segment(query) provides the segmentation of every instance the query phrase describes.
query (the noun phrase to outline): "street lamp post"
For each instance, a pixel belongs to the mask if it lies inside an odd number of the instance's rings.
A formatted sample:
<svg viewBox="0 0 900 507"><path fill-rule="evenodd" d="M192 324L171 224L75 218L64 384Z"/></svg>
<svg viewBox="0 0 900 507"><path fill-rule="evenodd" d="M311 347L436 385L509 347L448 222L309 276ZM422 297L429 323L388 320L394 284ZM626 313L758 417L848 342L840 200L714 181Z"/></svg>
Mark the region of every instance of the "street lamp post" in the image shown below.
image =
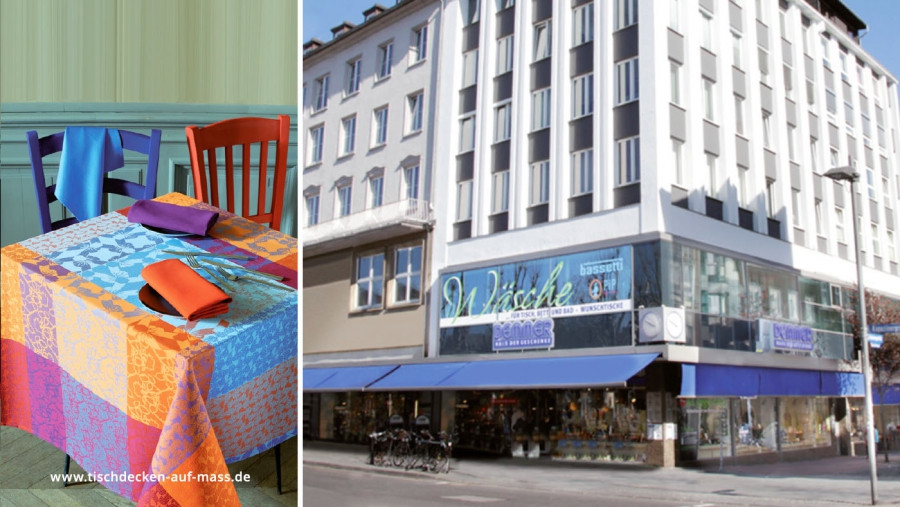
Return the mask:
<svg viewBox="0 0 900 507"><path fill-rule="evenodd" d="M858 213L856 201L856 184L860 178L851 161L851 165L833 168L826 172L825 176L836 181L850 181L851 199L854 240L856 253L857 277L858 277L859 323L862 354L861 365L863 372L865 387L864 391L865 395L866 439L870 476L871 502L874 506L877 502L877 474L873 400L871 384L871 375L867 329L865 293L863 277L863 264L861 254L858 226Z"/></svg>

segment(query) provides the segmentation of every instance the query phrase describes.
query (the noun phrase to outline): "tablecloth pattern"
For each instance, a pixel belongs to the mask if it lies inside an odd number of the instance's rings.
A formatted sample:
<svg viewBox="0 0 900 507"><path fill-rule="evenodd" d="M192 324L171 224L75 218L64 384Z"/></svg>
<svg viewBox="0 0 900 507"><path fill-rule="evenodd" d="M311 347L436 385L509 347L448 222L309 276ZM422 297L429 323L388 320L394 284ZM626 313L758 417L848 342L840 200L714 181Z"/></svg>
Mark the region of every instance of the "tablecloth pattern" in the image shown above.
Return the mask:
<svg viewBox="0 0 900 507"><path fill-rule="evenodd" d="M233 483L196 480L198 474L227 474L226 464L254 455L297 434L297 293L259 284L237 281L229 313L215 318L196 321L156 313L142 305L137 294L144 283L139 270L148 264L175 256L161 250L190 250L251 255L253 260L225 261L286 277L283 284L297 288L297 239L220 210L220 219L208 237L174 237L157 234L127 220L123 209L0 249L0 424L22 428L65 451L88 472L166 475L164 480L100 481L111 490L142 505L239 505ZM206 209L216 209L181 194L168 194L156 200ZM193 480L179 482L190 473Z"/></svg>

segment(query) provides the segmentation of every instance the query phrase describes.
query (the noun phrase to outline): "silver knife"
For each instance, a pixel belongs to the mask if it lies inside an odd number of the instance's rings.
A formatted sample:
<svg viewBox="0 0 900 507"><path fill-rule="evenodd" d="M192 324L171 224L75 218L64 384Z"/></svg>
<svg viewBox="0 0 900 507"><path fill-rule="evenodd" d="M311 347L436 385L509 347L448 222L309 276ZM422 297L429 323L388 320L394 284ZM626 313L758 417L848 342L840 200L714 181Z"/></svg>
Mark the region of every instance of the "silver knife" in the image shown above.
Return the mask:
<svg viewBox="0 0 900 507"><path fill-rule="evenodd" d="M253 259L253 257L235 254L221 254L209 252L182 251L162 250L163 253L184 256L204 256L232 259L249 260Z"/></svg>
<svg viewBox="0 0 900 507"><path fill-rule="evenodd" d="M281 281L285 278L275 274L266 273L258 271L253 270L239 265L235 265L223 263L216 261L208 259L203 259L204 262L220 267L227 269L237 269L259 276L274 280Z"/></svg>

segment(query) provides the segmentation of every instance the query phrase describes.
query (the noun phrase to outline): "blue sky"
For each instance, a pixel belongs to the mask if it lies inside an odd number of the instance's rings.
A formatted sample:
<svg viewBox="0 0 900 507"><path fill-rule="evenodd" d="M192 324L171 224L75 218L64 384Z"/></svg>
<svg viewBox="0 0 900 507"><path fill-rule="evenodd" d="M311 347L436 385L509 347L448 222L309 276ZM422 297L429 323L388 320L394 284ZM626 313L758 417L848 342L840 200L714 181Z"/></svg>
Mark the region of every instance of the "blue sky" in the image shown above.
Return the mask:
<svg viewBox="0 0 900 507"><path fill-rule="evenodd" d="M896 77L900 78L900 32L895 31L900 17L900 0L844 0L845 4L868 25L869 31L862 37L862 46ZM323 41L331 40L330 29L346 20L359 25L363 20L362 11L377 3L389 7L395 4L394 0L335 0L331 1L313 0L303 0L302 19L303 23L301 41L305 42L312 38L317 38Z"/></svg>

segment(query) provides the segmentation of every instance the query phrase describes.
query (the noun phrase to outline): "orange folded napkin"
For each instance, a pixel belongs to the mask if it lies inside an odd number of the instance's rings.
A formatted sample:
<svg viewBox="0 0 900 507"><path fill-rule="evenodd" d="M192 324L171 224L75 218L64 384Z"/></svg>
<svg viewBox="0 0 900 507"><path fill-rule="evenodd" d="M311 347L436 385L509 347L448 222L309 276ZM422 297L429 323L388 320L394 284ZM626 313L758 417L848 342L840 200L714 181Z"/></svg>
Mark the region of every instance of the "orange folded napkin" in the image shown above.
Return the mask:
<svg viewBox="0 0 900 507"><path fill-rule="evenodd" d="M188 320L197 320L227 313L229 303L233 300L230 296L204 278L178 259L168 259L145 266L140 274L148 284L173 306L180 314Z"/></svg>

